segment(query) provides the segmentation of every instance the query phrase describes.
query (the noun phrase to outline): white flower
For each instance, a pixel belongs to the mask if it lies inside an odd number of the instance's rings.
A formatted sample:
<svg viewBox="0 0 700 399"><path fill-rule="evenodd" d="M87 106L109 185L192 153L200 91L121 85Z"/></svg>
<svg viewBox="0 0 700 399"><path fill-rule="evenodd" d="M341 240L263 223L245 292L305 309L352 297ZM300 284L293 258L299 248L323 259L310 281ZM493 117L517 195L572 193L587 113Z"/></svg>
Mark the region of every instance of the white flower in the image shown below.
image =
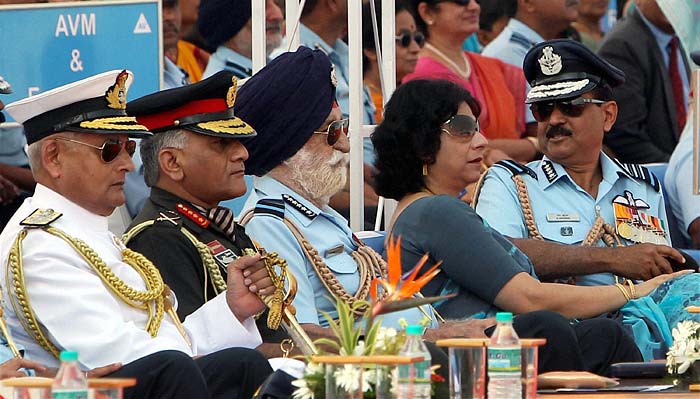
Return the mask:
<svg viewBox="0 0 700 399"><path fill-rule="evenodd" d="M314 399L314 392L309 387L306 380L302 379L299 379L292 382L292 385L298 388L294 391L293 396L294 399Z"/></svg>
<svg viewBox="0 0 700 399"><path fill-rule="evenodd" d="M387 347L393 344L397 336L397 332L396 329L388 327L380 327L376 337L375 345L374 346L375 350L386 350Z"/></svg>
<svg viewBox="0 0 700 399"><path fill-rule="evenodd" d="M343 388L347 392L352 392L356 391L360 386L360 380L362 372L358 367L351 365L345 365L341 368L339 368L334 371L334 375L337 387Z"/></svg>
<svg viewBox="0 0 700 399"><path fill-rule="evenodd" d="M667 367L670 373L675 369L678 374L684 374L696 360L700 360L700 323L688 320L679 323L672 331L674 341L667 354Z"/></svg>
<svg viewBox="0 0 700 399"><path fill-rule="evenodd" d="M305 375L310 375L323 374L324 372L324 367L322 364L311 362L309 362L306 367L305 370Z"/></svg>
<svg viewBox="0 0 700 399"><path fill-rule="evenodd" d="M353 351L353 355L356 356L360 356L364 355L365 349L365 342L362 340L360 340L357 345Z"/></svg>

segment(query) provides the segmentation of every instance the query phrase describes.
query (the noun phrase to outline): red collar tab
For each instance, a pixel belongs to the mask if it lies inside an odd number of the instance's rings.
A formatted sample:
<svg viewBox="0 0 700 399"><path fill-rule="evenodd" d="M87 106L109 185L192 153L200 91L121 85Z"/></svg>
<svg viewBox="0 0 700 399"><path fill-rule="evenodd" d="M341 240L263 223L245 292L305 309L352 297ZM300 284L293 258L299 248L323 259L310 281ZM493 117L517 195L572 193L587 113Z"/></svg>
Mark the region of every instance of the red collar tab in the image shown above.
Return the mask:
<svg viewBox="0 0 700 399"><path fill-rule="evenodd" d="M179 202L176 206L177 211L184 215L186 217L193 221L198 225L203 228L207 228L210 224L210 220L202 215L198 212Z"/></svg>
<svg viewBox="0 0 700 399"><path fill-rule="evenodd" d="M148 128L148 130L153 131L170 127L178 127L178 120L184 117L188 117L193 115L224 111L228 109L225 99L213 99L195 100L188 103L177 108L153 114L138 116L137 121Z"/></svg>

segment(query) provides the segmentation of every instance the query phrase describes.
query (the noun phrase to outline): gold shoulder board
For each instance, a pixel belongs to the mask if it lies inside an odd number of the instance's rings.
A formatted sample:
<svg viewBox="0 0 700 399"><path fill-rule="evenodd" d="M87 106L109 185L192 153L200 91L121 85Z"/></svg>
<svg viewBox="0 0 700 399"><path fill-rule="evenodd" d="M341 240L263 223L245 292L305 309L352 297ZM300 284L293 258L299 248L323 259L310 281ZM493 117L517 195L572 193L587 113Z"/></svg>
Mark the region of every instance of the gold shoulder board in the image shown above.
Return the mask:
<svg viewBox="0 0 700 399"><path fill-rule="evenodd" d="M37 209L26 218L19 223L23 226L36 227L42 227L47 226L62 216L62 214L51 209Z"/></svg>

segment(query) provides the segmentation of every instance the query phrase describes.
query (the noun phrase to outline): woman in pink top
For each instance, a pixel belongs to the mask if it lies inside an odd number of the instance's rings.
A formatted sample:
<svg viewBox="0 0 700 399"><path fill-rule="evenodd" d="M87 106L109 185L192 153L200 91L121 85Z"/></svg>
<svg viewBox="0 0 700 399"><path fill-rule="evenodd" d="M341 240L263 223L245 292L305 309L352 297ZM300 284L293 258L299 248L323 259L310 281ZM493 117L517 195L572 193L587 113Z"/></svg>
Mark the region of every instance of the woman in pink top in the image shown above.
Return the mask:
<svg viewBox="0 0 700 399"><path fill-rule="evenodd" d="M487 164L506 158L525 162L535 159L538 154L535 140L529 140L525 122L525 107L524 102L527 85L521 69L507 64L499 60L473 53L463 51L462 46L465 39L478 30L480 7L476 0L413 0L413 10L418 28L422 30L427 37L427 41L421 52L415 71L404 78L403 82L418 79L444 79L457 83L473 94L483 108L479 120L481 130L489 140L490 153L487 159ZM532 135L534 139L535 130L533 126Z"/></svg>

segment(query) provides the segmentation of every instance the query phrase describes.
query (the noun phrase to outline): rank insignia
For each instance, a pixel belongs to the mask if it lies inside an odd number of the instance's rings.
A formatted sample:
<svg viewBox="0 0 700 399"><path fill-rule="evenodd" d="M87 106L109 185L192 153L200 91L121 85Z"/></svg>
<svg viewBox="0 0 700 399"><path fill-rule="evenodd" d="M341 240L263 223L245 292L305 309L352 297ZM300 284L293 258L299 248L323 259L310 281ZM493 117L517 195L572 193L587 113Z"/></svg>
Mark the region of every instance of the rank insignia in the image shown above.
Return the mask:
<svg viewBox="0 0 700 399"><path fill-rule="evenodd" d="M30 227L44 227L49 225L56 220L62 216L62 214L51 209L37 209L26 218L20 222L20 225Z"/></svg>
<svg viewBox="0 0 700 399"><path fill-rule="evenodd" d="M210 223L209 219L203 216L198 212L179 202L176 206L177 211L196 223L198 225L203 228L207 228Z"/></svg>
<svg viewBox="0 0 700 399"><path fill-rule="evenodd" d="M294 198L287 194L283 194L282 197L284 201L302 213L310 219L314 219L317 215L316 213L298 201Z"/></svg>
<svg viewBox="0 0 700 399"><path fill-rule="evenodd" d="M616 196L612 202L614 212L616 221L616 229L619 236L635 243L641 243L668 244L665 226L665 222L657 217L642 211L650 208L648 204L641 199L635 199L630 191L625 190L624 194Z"/></svg>
<svg viewBox="0 0 700 399"><path fill-rule="evenodd" d="M215 240L206 244L213 256L220 265L226 268L228 264L239 257L230 249L223 246L218 240Z"/></svg>
<svg viewBox="0 0 700 399"><path fill-rule="evenodd" d="M541 168L545 175L549 183L552 183L558 176L558 174L555 170L551 162L547 160L546 160L542 162Z"/></svg>

